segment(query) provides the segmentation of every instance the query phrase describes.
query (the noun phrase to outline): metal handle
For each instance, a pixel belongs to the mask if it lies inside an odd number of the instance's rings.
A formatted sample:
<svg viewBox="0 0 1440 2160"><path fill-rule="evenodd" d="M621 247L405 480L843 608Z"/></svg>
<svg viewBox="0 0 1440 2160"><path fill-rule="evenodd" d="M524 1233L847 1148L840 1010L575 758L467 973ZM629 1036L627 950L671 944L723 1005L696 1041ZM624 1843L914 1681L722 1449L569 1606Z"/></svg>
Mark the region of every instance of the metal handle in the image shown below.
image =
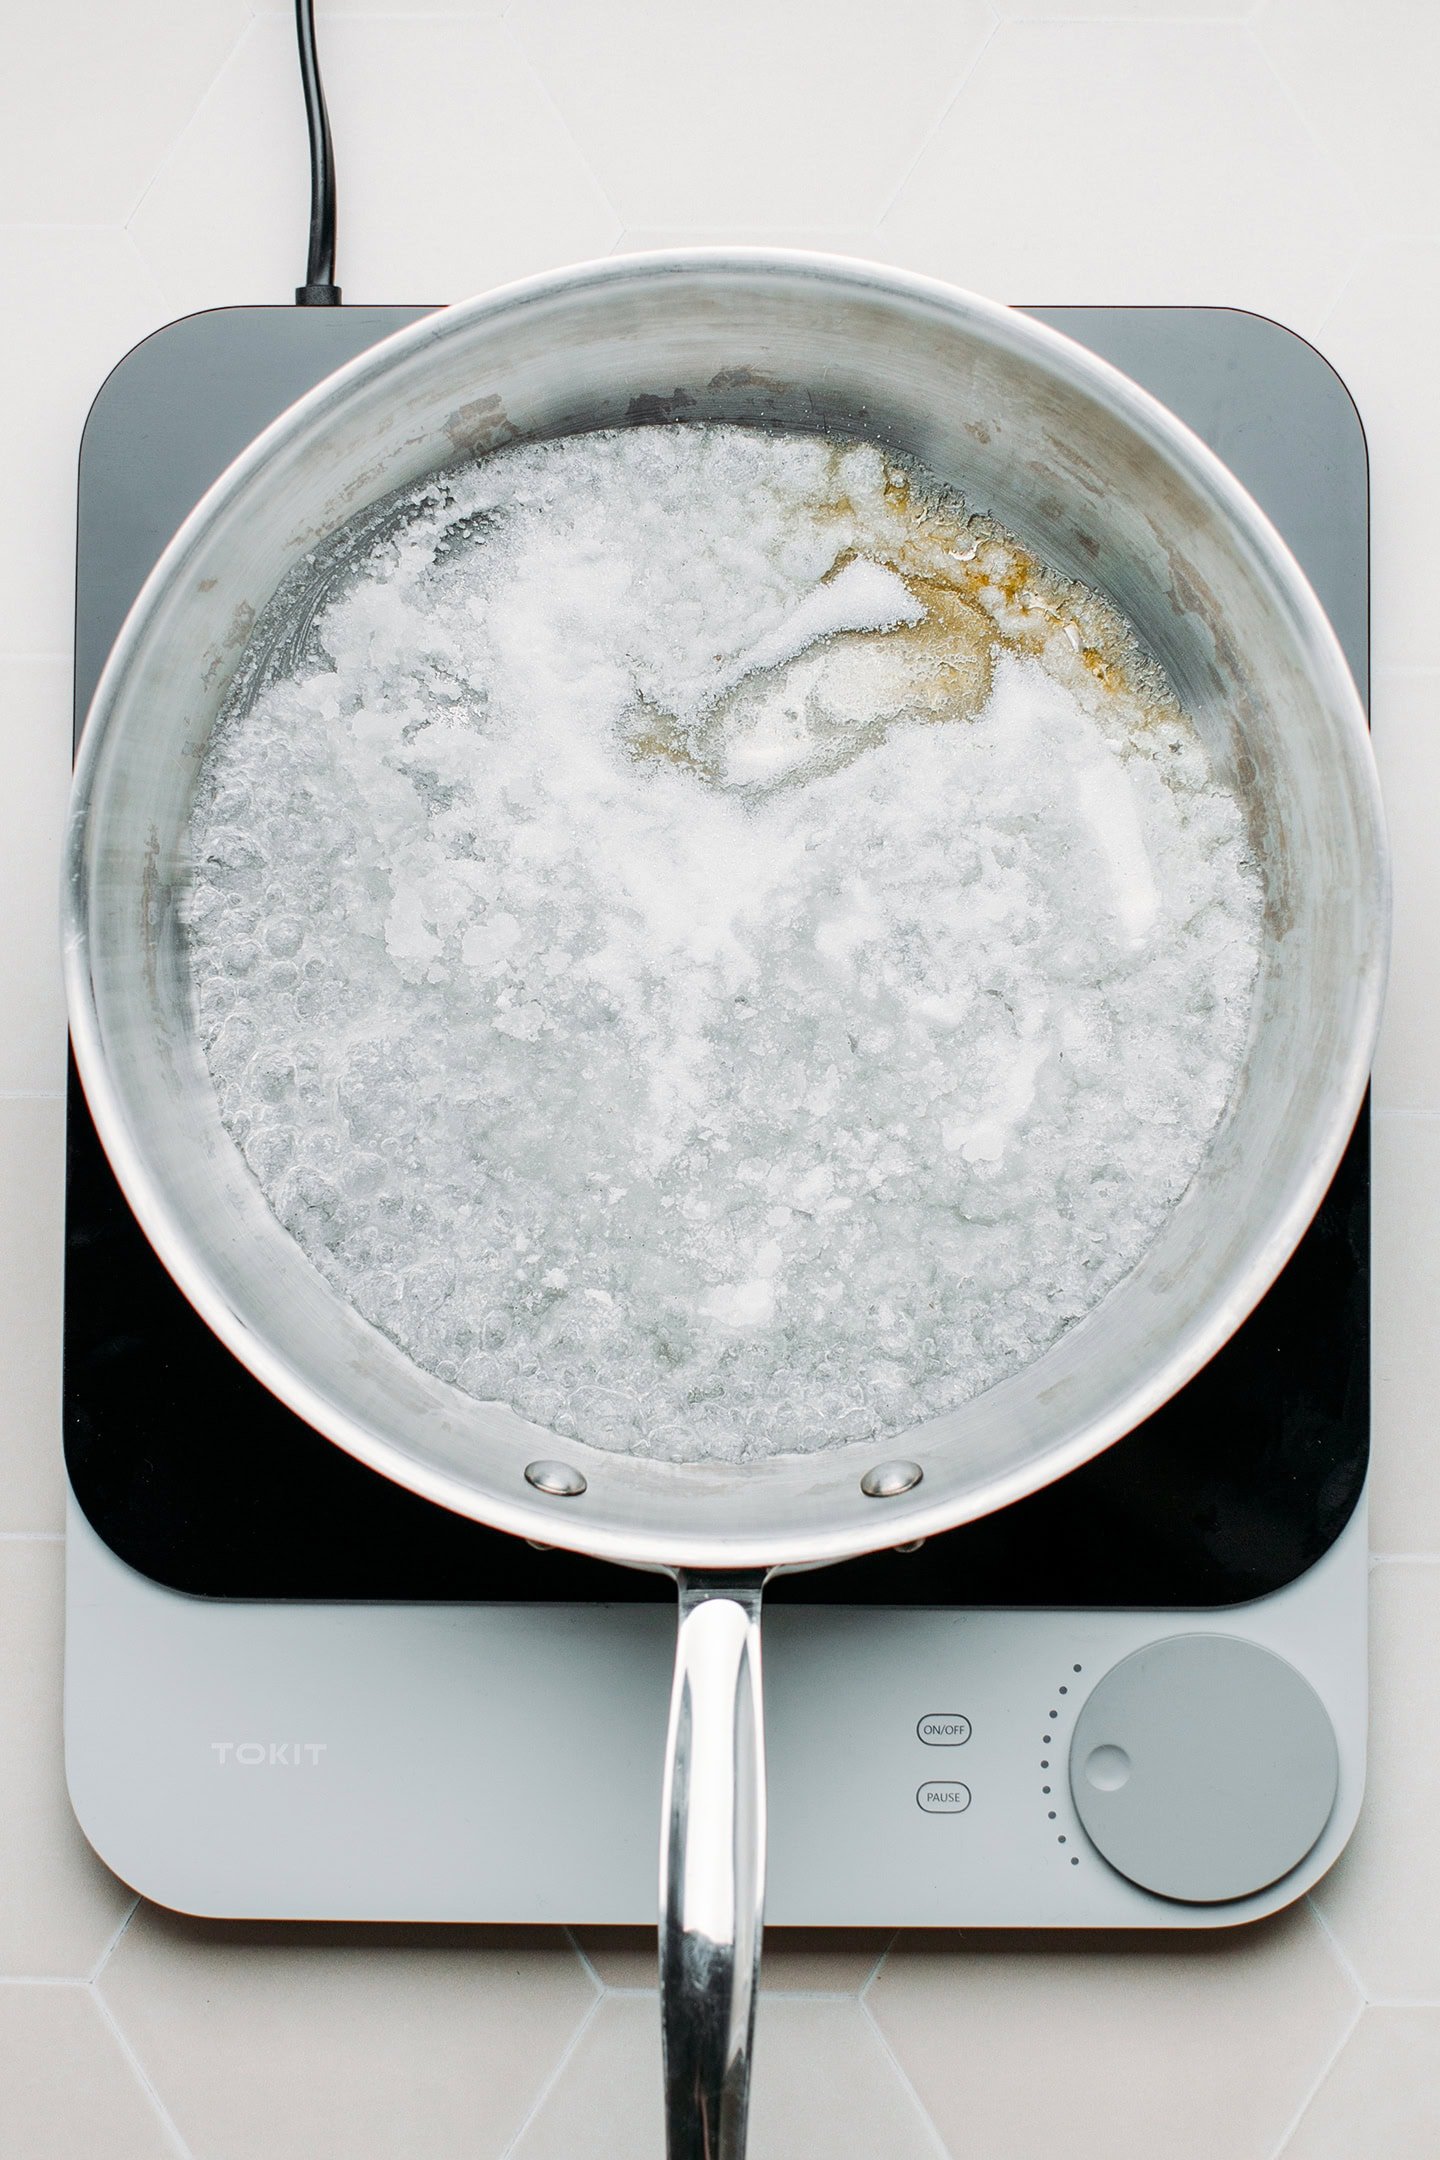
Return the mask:
<svg viewBox="0 0 1440 2160"><path fill-rule="evenodd" d="M764 1575L695 1575L678 1575L679 1615L663 1801L660 1882L660 1985L664 2050L668 2160L744 2160L755 2005L762 1944L765 1877L766 1814L760 1623Z"/></svg>

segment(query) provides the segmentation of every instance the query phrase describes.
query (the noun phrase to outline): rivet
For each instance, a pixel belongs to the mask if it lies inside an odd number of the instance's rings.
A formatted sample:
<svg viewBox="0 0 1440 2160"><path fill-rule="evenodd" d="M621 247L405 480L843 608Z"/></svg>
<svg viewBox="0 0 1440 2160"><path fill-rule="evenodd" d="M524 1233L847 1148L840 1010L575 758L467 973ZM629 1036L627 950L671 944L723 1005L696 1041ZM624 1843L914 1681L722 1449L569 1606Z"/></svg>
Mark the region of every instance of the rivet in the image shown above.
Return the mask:
<svg viewBox="0 0 1440 2160"><path fill-rule="evenodd" d="M861 1487L866 1497L881 1498L897 1497L911 1490L922 1481L923 1471L920 1465L909 1461L896 1461L877 1465L862 1476Z"/></svg>
<svg viewBox="0 0 1440 2160"><path fill-rule="evenodd" d="M524 1472L525 1480L539 1491L555 1497L577 1497L587 1490L587 1479L576 1467L554 1460L537 1460L527 1465Z"/></svg>
<svg viewBox="0 0 1440 2160"><path fill-rule="evenodd" d="M926 1541L922 1538L905 1543L899 1544L892 1549L897 1553L908 1555L921 1549Z"/></svg>

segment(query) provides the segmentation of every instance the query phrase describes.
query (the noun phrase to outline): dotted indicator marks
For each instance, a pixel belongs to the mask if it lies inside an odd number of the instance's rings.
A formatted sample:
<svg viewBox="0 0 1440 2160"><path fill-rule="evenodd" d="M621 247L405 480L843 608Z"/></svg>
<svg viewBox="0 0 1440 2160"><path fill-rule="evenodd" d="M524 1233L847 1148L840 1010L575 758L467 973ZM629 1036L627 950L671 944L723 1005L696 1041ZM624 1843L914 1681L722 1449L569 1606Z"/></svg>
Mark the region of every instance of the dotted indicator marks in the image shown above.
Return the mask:
<svg viewBox="0 0 1440 2160"><path fill-rule="evenodd" d="M1041 1773L1049 1773L1052 1768L1052 1756L1049 1751L1057 1747L1058 1735L1054 1728L1058 1725L1060 1714L1059 1701L1047 1711L1048 1730L1042 1735L1040 1745L1044 1751L1039 1762ZM1045 1782L1041 1788L1042 1797L1048 1800L1054 1796L1053 1782ZM1047 1806L1046 1817L1048 1824L1057 1824L1059 1810ZM1069 1844L1068 1834L1057 1831L1053 1833L1060 1848ZM1066 1698L1070 1692L1070 1682L1058 1686L1057 1698ZM1067 1856L1072 1868L1080 1866L1079 1855L1072 1853ZM1077 1663L1072 1666L1072 1674L1078 1676L1082 1674L1083 1667Z"/></svg>

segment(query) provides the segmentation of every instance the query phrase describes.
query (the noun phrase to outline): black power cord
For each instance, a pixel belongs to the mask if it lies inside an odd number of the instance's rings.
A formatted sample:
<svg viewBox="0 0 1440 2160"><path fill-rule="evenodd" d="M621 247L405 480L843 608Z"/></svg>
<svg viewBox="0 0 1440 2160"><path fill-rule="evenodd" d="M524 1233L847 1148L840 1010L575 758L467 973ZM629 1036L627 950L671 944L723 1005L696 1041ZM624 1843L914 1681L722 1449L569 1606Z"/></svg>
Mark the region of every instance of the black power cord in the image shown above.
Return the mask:
<svg viewBox="0 0 1440 2160"><path fill-rule="evenodd" d="M303 306L331 306L340 304L341 292L335 280L336 192L332 141L316 50L313 0L296 0L297 39L310 147L311 201L306 282L295 290L296 303Z"/></svg>

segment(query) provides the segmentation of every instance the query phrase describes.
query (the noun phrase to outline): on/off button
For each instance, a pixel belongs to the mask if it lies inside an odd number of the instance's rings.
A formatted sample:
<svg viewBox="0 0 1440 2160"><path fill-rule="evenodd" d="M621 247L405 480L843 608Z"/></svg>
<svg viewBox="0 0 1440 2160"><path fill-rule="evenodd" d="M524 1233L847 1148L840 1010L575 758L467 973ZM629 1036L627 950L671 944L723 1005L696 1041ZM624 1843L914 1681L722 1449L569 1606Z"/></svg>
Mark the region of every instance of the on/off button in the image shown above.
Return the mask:
<svg viewBox="0 0 1440 2160"><path fill-rule="evenodd" d="M965 1744L971 1736L971 1724L968 1718L958 1713L931 1713L921 1718L917 1726L918 1738L929 1746L957 1746Z"/></svg>

